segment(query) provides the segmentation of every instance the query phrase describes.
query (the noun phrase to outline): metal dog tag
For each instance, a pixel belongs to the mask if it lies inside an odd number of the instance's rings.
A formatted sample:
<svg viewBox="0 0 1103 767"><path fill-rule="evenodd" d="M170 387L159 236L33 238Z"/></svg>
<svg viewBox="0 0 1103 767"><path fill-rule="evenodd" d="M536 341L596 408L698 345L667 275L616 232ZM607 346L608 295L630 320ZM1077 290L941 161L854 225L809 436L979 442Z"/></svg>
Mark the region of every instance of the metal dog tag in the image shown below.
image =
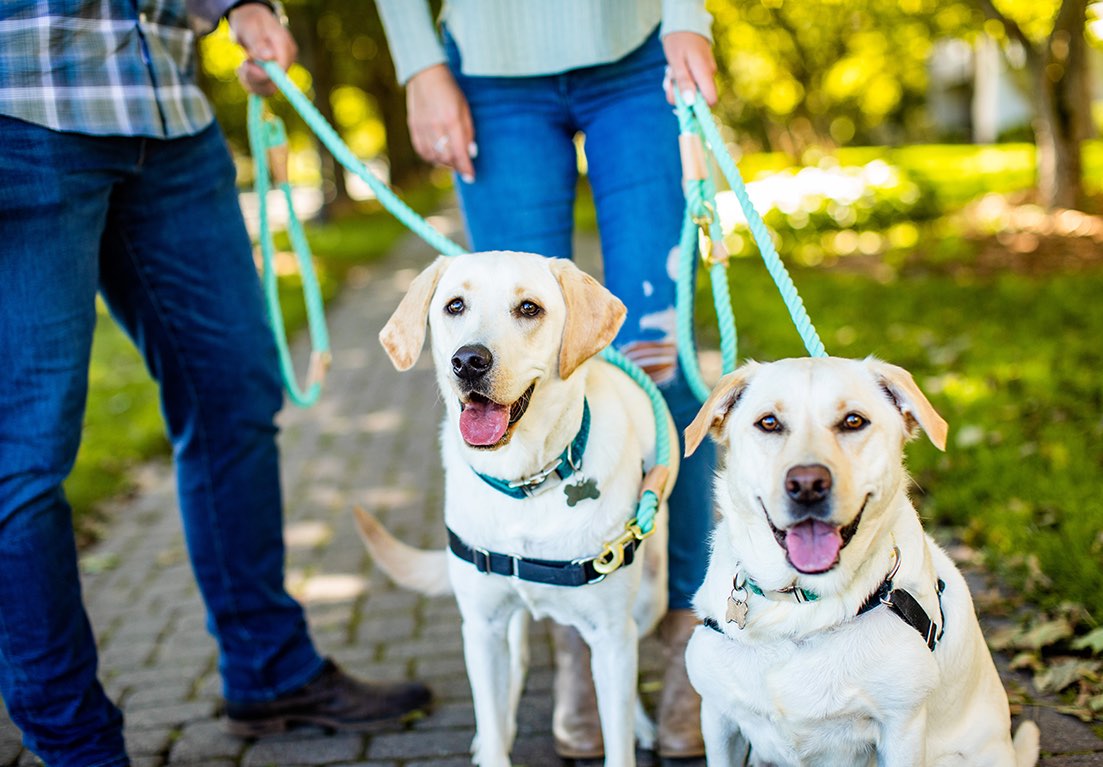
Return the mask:
<svg viewBox="0 0 1103 767"><path fill-rule="evenodd" d="M744 629L749 609L745 601L736 599L734 596L729 596L727 601L726 620L729 623L735 623L739 629Z"/></svg>
<svg viewBox="0 0 1103 767"><path fill-rule="evenodd" d="M582 479L575 484L570 484L564 485L564 492L566 496L568 506L573 507L579 502L588 498L592 499L596 499L600 497L600 491L598 490L596 480L590 478L588 479Z"/></svg>
<svg viewBox="0 0 1103 767"><path fill-rule="evenodd" d="M739 571L733 579L733 588L727 600L726 619L727 623L735 623L740 630L745 629L749 608L747 602L748 593L745 584L745 577Z"/></svg>

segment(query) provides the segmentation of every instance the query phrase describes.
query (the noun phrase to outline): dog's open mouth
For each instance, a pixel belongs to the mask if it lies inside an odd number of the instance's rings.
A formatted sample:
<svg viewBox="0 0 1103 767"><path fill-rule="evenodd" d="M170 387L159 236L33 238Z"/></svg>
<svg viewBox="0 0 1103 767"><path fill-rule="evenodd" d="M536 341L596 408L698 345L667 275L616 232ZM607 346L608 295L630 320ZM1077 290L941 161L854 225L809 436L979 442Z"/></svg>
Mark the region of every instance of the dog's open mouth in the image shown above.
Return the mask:
<svg viewBox="0 0 1103 767"><path fill-rule="evenodd" d="M477 392L470 393L460 402L462 410L459 421L459 429L464 440L470 446L487 448L499 446L507 441L510 430L523 416L526 412L535 387L535 382L511 405L500 404Z"/></svg>
<svg viewBox="0 0 1103 767"><path fill-rule="evenodd" d="M761 499L759 500L772 531L779 545L786 551L789 562L795 569L804 574L817 574L826 572L834 568L838 563L841 550L847 545L857 532L866 505L869 499L868 494L858 514L852 522L844 526L834 526L817 519L806 519L784 531L774 525Z"/></svg>

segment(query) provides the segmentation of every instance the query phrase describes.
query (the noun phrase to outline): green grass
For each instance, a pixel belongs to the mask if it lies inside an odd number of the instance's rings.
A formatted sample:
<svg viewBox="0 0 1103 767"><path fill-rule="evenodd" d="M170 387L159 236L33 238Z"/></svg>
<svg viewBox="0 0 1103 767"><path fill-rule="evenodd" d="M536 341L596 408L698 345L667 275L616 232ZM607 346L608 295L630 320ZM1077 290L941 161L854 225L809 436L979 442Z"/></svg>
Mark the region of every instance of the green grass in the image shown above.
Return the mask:
<svg viewBox="0 0 1103 767"><path fill-rule="evenodd" d="M1034 185L1035 151L1033 144L1012 143L985 146L967 145L917 145L898 147L849 147L839 149L831 154L842 166L863 165L875 159L881 159L929 182L934 188L939 201L946 210L956 208L986 193L1008 193L1029 189ZM782 153L759 153L738 159L741 173L748 182L765 173L778 171L790 167L791 161ZM1103 141L1086 141L1083 147L1084 177L1087 193L1103 192ZM820 157L811 153L806 159L807 164L814 164Z"/></svg>
<svg viewBox="0 0 1103 767"><path fill-rule="evenodd" d="M134 347L100 305L89 374L90 387L81 447L73 472L65 483L65 490L73 509L79 536L84 542L96 536L104 501L127 492L134 487L134 468L143 462L169 453L156 389ZM378 259L407 231L391 216L373 205L365 207L365 213L329 224L308 226L307 230L325 300L333 299L351 267ZM289 333L305 325L305 309L302 299L300 279L295 275L280 280L281 300ZM432 211L440 201L441 190L427 184L404 195L407 202L422 214ZM286 239L277 237L277 248L287 248Z"/></svg>

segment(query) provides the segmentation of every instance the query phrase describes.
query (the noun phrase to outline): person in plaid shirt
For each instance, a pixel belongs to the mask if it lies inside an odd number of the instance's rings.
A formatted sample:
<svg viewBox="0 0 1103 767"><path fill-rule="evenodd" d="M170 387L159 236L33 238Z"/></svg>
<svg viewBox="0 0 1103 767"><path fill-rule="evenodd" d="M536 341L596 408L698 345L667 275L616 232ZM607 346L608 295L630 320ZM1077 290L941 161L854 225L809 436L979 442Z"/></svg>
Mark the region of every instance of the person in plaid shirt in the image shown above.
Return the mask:
<svg viewBox="0 0 1103 767"><path fill-rule="evenodd" d="M234 167L209 105L194 83L194 37L188 18L214 26L224 14L248 57L291 65L296 45L268 3L250 0L4 0L0 10L0 354L0 528L0 693L27 746L52 767L127 766L120 714L98 682L95 641L81 598L71 514L60 484L72 468L80 439L97 290L141 351L160 388L163 410L176 461L179 499L189 553L218 645L229 731L248 737L307 722L339 729L361 729L426 706L430 692L420 683L386 685L357 681L317 654L300 607L284 590L281 498L274 418L283 401L277 359L236 194ZM244 86L257 93L275 90L258 66L247 61L238 72Z"/></svg>

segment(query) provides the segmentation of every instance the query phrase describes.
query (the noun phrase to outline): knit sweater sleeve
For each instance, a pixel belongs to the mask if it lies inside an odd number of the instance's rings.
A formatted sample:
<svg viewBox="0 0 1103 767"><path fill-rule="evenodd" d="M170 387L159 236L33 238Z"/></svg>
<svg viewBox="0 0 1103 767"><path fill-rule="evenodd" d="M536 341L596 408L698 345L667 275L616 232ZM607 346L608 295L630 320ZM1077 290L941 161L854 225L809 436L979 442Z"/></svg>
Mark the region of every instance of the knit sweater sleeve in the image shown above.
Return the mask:
<svg viewBox="0 0 1103 767"><path fill-rule="evenodd" d="M704 0L662 0L662 17L660 31L660 35L664 36L672 32L683 31L693 32L701 35L712 41L711 27L712 17L706 9Z"/></svg>
<svg viewBox="0 0 1103 767"><path fill-rule="evenodd" d="M404 85L412 76L429 67L444 62L446 58L435 28L427 0L375 0L381 17L399 82Z"/></svg>

